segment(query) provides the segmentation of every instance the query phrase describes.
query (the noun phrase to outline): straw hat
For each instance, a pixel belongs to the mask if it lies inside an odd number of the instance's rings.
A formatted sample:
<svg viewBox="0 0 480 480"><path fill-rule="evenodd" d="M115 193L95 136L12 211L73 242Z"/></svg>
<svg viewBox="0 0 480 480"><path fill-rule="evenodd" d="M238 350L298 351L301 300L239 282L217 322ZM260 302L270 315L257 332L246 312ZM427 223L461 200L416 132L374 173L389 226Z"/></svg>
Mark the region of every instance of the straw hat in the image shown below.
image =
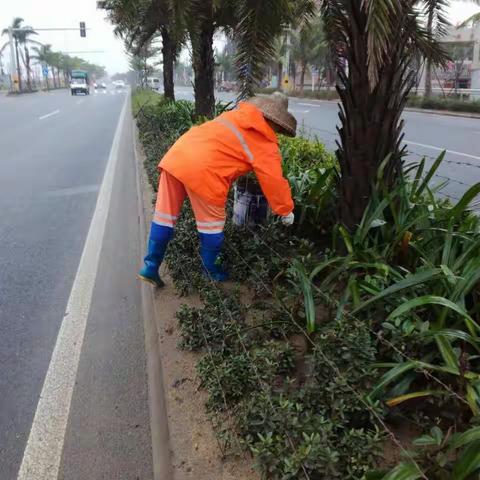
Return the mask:
<svg viewBox="0 0 480 480"><path fill-rule="evenodd" d="M288 97L279 92L275 92L268 96L256 96L249 99L248 102L256 106L263 114L265 118L269 120L280 128L284 134L294 137L296 133L297 120L288 111Z"/></svg>

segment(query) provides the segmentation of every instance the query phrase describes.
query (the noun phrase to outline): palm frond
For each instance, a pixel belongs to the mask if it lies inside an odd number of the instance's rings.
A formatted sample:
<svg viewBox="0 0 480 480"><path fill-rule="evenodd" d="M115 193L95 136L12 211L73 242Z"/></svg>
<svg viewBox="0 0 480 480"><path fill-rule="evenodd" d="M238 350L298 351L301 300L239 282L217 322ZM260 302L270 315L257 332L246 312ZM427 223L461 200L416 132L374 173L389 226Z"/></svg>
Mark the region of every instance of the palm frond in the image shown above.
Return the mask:
<svg viewBox="0 0 480 480"><path fill-rule="evenodd" d="M253 95L254 88L262 77L264 65L274 58L276 49L276 40L283 30L291 24L311 16L315 9L315 2L310 0L265 0L261 2L254 0L237 1L235 13L237 23L234 32L237 44L237 53L235 61L240 82L239 98L244 98Z"/></svg>
<svg viewBox="0 0 480 480"><path fill-rule="evenodd" d="M467 26L471 24L476 25L474 24L480 23L480 12L479 12L472 15L459 24L457 28L462 28Z"/></svg>

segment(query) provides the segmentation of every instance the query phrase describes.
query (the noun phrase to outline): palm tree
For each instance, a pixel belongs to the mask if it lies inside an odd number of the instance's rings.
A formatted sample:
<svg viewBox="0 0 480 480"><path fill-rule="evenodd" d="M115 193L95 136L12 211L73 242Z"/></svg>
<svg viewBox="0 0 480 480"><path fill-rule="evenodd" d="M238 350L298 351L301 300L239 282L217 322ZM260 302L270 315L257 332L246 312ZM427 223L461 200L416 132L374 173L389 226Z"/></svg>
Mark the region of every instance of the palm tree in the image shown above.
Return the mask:
<svg viewBox="0 0 480 480"><path fill-rule="evenodd" d="M18 29L26 28L29 34L36 33L29 27L22 27L22 23L24 22L23 18L17 17L13 19L10 29L13 29L12 35L13 37L15 52L17 72L19 91L22 91L21 66L20 68L19 50L18 47L22 42L24 31L18 31ZM2 35L9 35L9 28L2 29Z"/></svg>
<svg viewBox="0 0 480 480"><path fill-rule="evenodd" d="M337 88L340 98L340 125L338 129L340 138L336 154L340 165L341 173L339 188L339 219L347 228L354 229L359 223L370 198L372 184L376 179L382 164L381 177L387 188L393 186L401 174L404 149L402 145L403 135L403 122L401 115L415 78L415 72L411 66L416 54L420 52L424 58L430 58L435 65L446 62L446 53L424 26L423 19L429 12L429 4L420 5L420 13L414 0L398 0L394 2L387 0L321 0L320 7L323 15L326 37L335 56L336 68L339 81Z"/></svg>
<svg viewBox="0 0 480 480"><path fill-rule="evenodd" d="M30 92L32 90L31 83L30 53L28 47L28 43L34 43L39 44L39 42L32 41L29 37L37 34L32 27L28 26L23 26L21 31L16 32L19 44L23 46L24 50L24 57L22 54L22 59L25 66L26 71L27 75L27 87Z"/></svg>
<svg viewBox="0 0 480 480"><path fill-rule="evenodd" d="M294 32L292 36L293 42L293 47L292 52L294 60L300 63L300 91L303 95L305 79L305 73L308 65L314 65L321 63L326 54L326 44L323 33L323 28L320 19L317 19L313 22L304 22L298 30Z"/></svg>
<svg viewBox="0 0 480 480"><path fill-rule="evenodd" d="M48 45L35 46L31 49L34 51L34 55L30 58L34 59L44 67L51 67L54 59L54 53L51 48L51 44L46 44ZM46 81L46 86L49 90L48 74L45 79ZM55 76L53 76L54 84L54 88L56 87Z"/></svg>
<svg viewBox="0 0 480 480"><path fill-rule="evenodd" d="M185 29L182 23L183 19L177 7L178 1L172 0L145 0L141 2L134 0L106 0L98 3L99 7L107 11L110 21L116 25L114 32L118 36L126 41L127 48L134 56L139 54L141 49L150 42L159 32L162 39L164 93L166 98L174 100L174 64L185 36Z"/></svg>
<svg viewBox="0 0 480 480"><path fill-rule="evenodd" d="M446 27L450 25L445 16L445 7L449 4L448 0L426 0L425 3L427 15L427 32L431 40L446 35ZM426 97L430 97L432 92L432 62L431 58L425 58L425 89L424 94Z"/></svg>

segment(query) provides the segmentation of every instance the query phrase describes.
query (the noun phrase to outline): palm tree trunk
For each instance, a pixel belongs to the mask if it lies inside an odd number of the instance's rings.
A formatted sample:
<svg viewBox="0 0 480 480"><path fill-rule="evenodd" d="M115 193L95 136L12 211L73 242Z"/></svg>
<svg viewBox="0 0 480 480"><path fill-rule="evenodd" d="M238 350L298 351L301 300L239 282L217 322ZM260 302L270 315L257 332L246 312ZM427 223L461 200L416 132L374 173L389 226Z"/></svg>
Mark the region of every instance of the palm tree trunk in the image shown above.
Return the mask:
<svg viewBox="0 0 480 480"><path fill-rule="evenodd" d="M167 27L161 27L162 44L163 66L163 72L164 94L165 98L173 101L175 100L174 89L174 63L176 50L176 46L174 41L171 37Z"/></svg>
<svg viewBox="0 0 480 480"><path fill-rule="evenodd" d="M283 65L281 61L280 60L277 64L277 89L280 90L281 88L282 82L281 84L282 80L281 78L282 76Z"/></svg>
<svg viewBox="0 0 480 480"><path fill-rule="evenodd" d="M214 63L213 36L215 28L213 23L210 17L207 17L199 23L199 32L191 32L193 57L194 79L195 105L195 113L199 116L212 117L214 113L215 102L214 93ZM211 0L206 5L207 11L211 11Z"/></svg>
<svg viewBox="0 0 480 480"><path fill-rule="evenodd" d="M30 56L29 51L26 45L24 45L25 56L25 60L27 73L27 87L29 91L32 91L31 79L30 62Z"/></svg>
<svg viewBox="0 0 480 480"><path fill-rule="evenodd" d="M424 97L430 97L432 94L432 62L430 58L426 58L425 85ZM427 31L429 36L432 37L433 23L433 9L428 13L427 26Z"/></svg>
<svg viewBox="0 0 480 480"><path fill-rule="evenodd" d="M306 68L307 67L306 63L302 63L302 66L300 80L300 94L303 95L304 91L305 76Z"/></svg>
<svg viewBox="0 0 480 480"><path fill-rule="evenodd" d="M15 40L15 50L16 58L17 70L18 86L20 93L22 90L22 85L21 72L19 55L18 46L18 41L16 37Z"/></svg>
<svg viewBox="0 0 480 480"><path fill-rule="evenodd" d="M337 61L337 71L340 79L337 89L341 102L339 116L341 125L339 129L340 144L336 154L341 168L339 212L340 221L350 230L354 230L360 222L370 198L372 181L376 178L380 165L388 157L388 161L383 172L383 181L387 188L392 188L401 173L401 159L403 154L402 139L403 122L401 115L414 80L415 72L409 69L410 57L406 36L399 35L375 87L371 90L368 72L368 56L367 15L362 2L352 1L348 3L352 6L353 13L349 18L349 33L347 41L356 48L347 49L348 73L344 62Z"/></svg>

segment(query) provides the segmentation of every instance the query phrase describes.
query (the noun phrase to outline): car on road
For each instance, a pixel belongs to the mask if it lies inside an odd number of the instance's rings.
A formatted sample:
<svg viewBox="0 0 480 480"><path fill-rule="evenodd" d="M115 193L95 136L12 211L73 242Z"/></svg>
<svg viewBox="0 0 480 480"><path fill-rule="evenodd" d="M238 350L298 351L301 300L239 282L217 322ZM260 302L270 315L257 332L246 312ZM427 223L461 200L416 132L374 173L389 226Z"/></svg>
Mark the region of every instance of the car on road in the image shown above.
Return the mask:
<svg viewBox="0 0 480 480"><path fill-rule="evenodd" d="M160 79L157 77L148 77L147 79L147 83L148 87L152 89L152 90L159 91L161 87Z"/></svg>
<svg viewBox="0 0 480 480"><path fill-rule="evenodd" d="M120 90L124 90L126 86L125 82L122 80L117 80L113 82L113 83L115 90L120 91Z"/></svg>
<svg viewBox="0 0 480 480"><path fill-rule="evenodd" d="M102 90L106 90L107 88L107 84L104 82L99 82L101 83L96 83L95 85L95 89L100 90L100 89Z"/></svg>

